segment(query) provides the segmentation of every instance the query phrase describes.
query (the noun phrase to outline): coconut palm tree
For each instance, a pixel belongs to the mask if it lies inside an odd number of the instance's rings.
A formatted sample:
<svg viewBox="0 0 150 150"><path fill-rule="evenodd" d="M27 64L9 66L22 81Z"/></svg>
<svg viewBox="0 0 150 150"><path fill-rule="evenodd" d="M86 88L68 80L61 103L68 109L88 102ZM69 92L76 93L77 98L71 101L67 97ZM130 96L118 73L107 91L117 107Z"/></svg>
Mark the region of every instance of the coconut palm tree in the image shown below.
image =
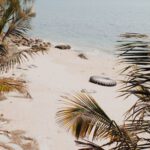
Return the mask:
<svg viewBox="0 0 150 150"><path fill-rule="evenodd" d="M117 54L119 62L124 64L120 74L124 76L124 78L121 82L122 87L120 90L121 93L120 96L124 96L125 99L130 98L133 94L137 99L136 103L127 111L126 116L122 125L119 125L107 115L103 109L98 105L96 101L93 97L86 93L81 92L65 96L62 96L63 107L58 111L56 115L58 123L72 133L76 140L76 144L80 146L80 150L137 150L150 149L150 41L140 38L147 37L142 35L133 33L127 33L121 36L125 38L132 38L128 40L117 41L121 44L117 47ZM97 144L99 140L104 141ZM95 143L96 139L98 141Z"/></svg>

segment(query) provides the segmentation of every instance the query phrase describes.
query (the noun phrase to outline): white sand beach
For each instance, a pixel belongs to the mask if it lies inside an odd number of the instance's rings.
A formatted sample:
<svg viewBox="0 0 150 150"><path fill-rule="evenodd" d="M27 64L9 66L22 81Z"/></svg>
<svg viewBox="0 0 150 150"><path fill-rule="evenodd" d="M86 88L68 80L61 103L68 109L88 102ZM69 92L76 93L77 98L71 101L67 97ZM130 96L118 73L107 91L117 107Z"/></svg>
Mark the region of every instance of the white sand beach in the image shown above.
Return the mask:
<svg viewBox="0 0 150 150"><path fill-rule="evenodd" d="M112 119L119 123L121 123L123 119L123 115L132 102L130 101L123 101L116 97L120 94L117 93L118 85L114 87L106 87L90 83L89 80L90 76L95 75L102 75L107 76L115 80L119 79L118 78L116 61L114 56L103 53L96 55L88 53L86 55L88 59L82 59L77 55L80 53L72 50L59 50L52 47L47 54L36 56L28 62L20 66L11 72L15 77L19 77L27 82L28 88L31 95L33 99L26 99L9 95L5 101L1 101L0 109L0 113L6 118L10 120L9 123L2 126L2 129L13 130L22 130L26 132L26 135L35 139L39 145L39 150L76 150L77 148L74 142L74 138L62 128L60 128L56 122L55 115L57 111L61 106L60 101L60 96L66 93L73 93L85 89L96 99L99 104L106 112ZM19 95L15 93L14 95Z"/></svg>

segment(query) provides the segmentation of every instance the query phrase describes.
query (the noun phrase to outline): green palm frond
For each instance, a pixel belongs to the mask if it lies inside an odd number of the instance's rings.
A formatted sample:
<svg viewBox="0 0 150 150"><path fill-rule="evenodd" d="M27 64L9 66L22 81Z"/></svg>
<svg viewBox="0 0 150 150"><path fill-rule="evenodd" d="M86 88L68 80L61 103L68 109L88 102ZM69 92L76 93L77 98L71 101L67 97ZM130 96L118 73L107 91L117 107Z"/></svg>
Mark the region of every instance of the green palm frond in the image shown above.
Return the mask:
<svg viewBox="0 0 150 150"><path fill-rule="evenodd" d="M28 91L27 90L25 83L25 81L19 79L7 78L0 78L0 94L3 94L15 91L19 92L21 94L25 95L26 97L31 98L31 97Z"/></svg>
<svg viewBox="0 0 150 150"><path fill-rule="evenodd" d="M150 113L150 77L149 79L150 73L150 42L145 40L138 40L140 41L130 40L129 41L123 40L125 41L121 41L121 43L118 47L118 51L119 63L122 64L122 63L127 65L128 66L124 67L121 73L125 78L121 81L122 83L122 87L119 92L123 92L121 96L126 96L126 98L127 98L133 95L137 97L138 99L136 103L132 106L127 113L127 119L131 119L132 116L133 120L142 119L145 117L148 117Z"/></svg>

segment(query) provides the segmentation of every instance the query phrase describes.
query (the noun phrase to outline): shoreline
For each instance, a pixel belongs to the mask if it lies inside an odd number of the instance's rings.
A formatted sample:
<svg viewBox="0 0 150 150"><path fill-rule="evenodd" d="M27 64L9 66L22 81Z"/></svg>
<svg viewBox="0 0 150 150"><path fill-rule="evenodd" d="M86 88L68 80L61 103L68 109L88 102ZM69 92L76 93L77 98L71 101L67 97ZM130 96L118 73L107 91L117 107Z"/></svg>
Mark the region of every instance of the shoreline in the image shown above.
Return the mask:
<svg viewBox="0 0 150 150"><path fill-rule="evenodd" d="M104 53L112 55L114 55L115 51L115 46L117 42L114 42L114 46L112 47L101 47L93 48L95 49L91 48L90 49L89 46L79 46L78 44L78 47L75 43L71 42L67 42L59 40L52 40L48 38L41 38L40 36L36 37L37 36L31 36L31 38L36 39L36 38L41 39L46 42L50 42L49 41L51 42L53 46L61 44L67 44L71 45L73 49L71 50L76 51L88 53L95 53L99 55L99 54ZM90 48L91 46L92 48L92 43L91 45ZM90 50L92 49L93 49L94 50ZM112 43L111 45L113 45Z"/></svg>

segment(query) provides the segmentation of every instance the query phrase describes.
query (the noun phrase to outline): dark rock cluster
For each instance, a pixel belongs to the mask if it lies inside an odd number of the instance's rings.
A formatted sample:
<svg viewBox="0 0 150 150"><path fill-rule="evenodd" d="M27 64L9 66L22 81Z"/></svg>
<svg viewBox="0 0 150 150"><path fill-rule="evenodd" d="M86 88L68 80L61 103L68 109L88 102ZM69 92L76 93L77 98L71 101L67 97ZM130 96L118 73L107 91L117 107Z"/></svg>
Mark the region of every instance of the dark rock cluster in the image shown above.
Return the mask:
<svg viewBox="0 0 150 150"><path fill-rule="evenodd" d="M11 40L11 42L19 47L20 46L26 46L31 48L31 50L36 51L41 51L39 50L43 51L48 49L51 45L51 43L49 42L44 42L43 40L39 39L28 38L20 37L12 37Z"/></svg>

